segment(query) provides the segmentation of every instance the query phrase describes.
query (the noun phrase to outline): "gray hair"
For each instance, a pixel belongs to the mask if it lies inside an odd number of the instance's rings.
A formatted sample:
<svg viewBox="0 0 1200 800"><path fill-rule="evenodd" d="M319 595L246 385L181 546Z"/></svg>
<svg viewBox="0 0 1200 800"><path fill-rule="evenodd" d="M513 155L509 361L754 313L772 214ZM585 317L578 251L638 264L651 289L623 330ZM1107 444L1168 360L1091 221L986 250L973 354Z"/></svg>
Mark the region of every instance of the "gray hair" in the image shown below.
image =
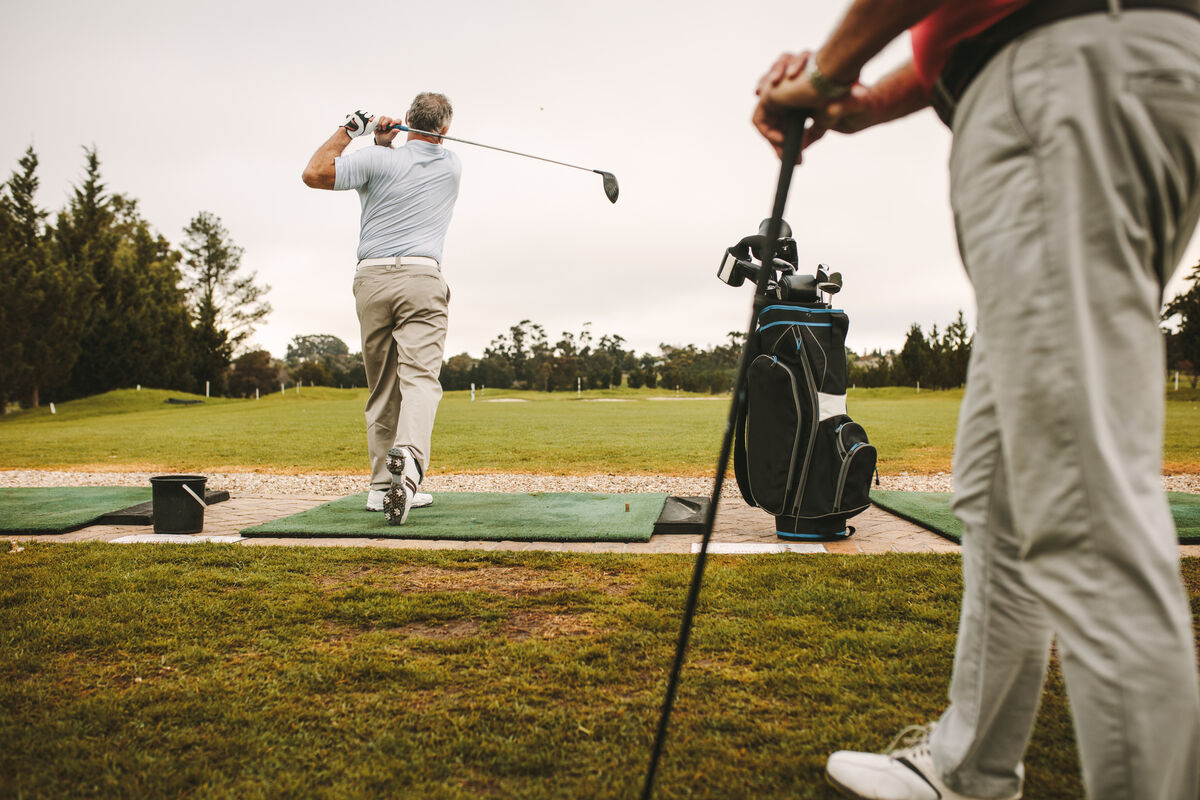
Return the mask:
<svg viewBox="0 0 1200 800"><path fill-rule="evenodd" d="M450 102L444 94L430 92L422 92L415 97L408 112L408 127L436 133L449 125L453 112Z"/></svg>

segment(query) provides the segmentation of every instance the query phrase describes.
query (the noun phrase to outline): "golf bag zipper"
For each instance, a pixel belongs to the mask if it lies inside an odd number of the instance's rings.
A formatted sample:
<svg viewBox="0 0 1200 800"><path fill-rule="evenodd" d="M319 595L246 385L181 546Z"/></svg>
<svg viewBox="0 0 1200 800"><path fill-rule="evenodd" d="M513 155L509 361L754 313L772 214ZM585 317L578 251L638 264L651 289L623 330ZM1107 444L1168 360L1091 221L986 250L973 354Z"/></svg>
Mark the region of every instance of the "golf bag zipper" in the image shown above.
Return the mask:
<svg viewBox="0 0 1200 800"><path fill-rule="evenodd" d="M798 359L802 364L806 380L812 411L812 417L810 426L809 439L804 455L804 461L793 504L793 513L799 514L804 497L811 458L817 435L820 419L819 399L812 368L807 357L802 357ZM798 353L801 348L801 344L799 332L801 328L793 327L793 335L796 339L796 349Z"/></svg>

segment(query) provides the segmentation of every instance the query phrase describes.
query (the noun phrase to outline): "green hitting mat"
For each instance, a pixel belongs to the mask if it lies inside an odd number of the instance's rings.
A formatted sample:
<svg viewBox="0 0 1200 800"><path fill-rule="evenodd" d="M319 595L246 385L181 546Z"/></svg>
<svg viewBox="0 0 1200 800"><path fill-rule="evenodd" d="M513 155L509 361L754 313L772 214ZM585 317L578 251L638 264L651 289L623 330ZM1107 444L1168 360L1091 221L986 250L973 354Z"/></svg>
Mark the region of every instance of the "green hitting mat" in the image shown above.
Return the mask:
<svg viewBox="0 0 1200 800"><path fill-rule="evenodd" d="M885 491L872 491L870 496L875 505L900 517L914 523L955 542L961 542L962 528L951 509L953 493ZM1179 539L1181 544L1200 544L1200 495L1175 492L1168 492L1167 496Z"/></svg>
<svg viewBox="0 0 1200 800"><path fill-rule="evenodd" d="M442 492L435 495L434 506L412 510L404 526L387 525L383 513L365 511L367 492L339 499L294 515L240 531L246 537L336 537L516 541L586 541L647 542L650 538L668 495L664 494L507 493Z"/></svg>
<svg viewBox="0 0 1200 800"><path fill-rule="evenodd" d="M51 488L0 488L0 533L24 533L37 534L62 533L82 528L113 512L151 500L151 487L55 487Z"/></svg>

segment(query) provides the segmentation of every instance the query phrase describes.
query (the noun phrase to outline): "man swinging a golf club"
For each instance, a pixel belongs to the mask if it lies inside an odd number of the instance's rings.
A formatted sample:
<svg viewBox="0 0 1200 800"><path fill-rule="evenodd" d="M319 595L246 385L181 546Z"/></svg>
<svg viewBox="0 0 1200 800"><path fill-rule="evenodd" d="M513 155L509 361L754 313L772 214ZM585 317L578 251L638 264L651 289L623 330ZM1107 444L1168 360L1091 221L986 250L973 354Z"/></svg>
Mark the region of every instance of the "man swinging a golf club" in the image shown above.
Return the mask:
<svg viewBox="0 0 1200 800"><path fill-rule="evenodd" d="M1164 424L1164 346L1158 326L1163 292L1200 218L1200 0L855 0L829 40L814 53L782 56L760 81L755 124L778 150L797 108L813 117L808 143L828 130L849 134L932 105L954 134L949 168L951 199L963 263L976 292L979 319L955 446L955 511L963 525L963 603L947 711L887 755L840 751L828 758L827 775L849 797L925 800L1021 797L1024 774L1022 759L1034 726L1053 640L1058 642L1088 797L1193 800L1200 796L1200 686L1189 606L1179 573L1178 543L1160 478ZM861 67L905 29L911 29L913 59L871 87L857 82Z"/></svg>
<svg viewBox="0 0 1200 800"><path fill-rule="evenodd" d="M432 430L442 391L439 380L448 321L449 290L441 273L442 250L460 186L461 166L458 156L443 147L439 136L410 132L403 147L392 148L400 120L357 111L314 153L302 177L311 188L358 191L361 203L361 227L353 289L360 326L364 364L370 392L365 410L371 473L367 510L383 511L389 524L404 524L411 508L432 504L432 496L417 491L430 462ZM422 93L414 99L404 122L421 131L446 134L453 109L444 94ZM375 146L342 153L355 137L373 134Z"/></svg>

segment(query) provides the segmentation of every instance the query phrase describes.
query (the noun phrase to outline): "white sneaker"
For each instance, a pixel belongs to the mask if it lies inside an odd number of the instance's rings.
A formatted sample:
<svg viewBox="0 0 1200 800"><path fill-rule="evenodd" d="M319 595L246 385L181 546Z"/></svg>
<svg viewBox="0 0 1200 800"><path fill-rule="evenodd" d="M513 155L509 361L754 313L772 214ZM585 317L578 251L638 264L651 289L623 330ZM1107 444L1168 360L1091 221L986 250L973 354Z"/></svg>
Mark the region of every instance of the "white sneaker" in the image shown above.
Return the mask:
<svg viewBox="0 0 1200 800"><path fill-rule="evenodd" d="M372 512L380 512L384 511L384 501L386 493L384 490L370 490L366 504L366 510ZM428 507L433 505L433 495L426 493L416 492L413 496L410 508L414 509Z"/></svg>
<svg viewBox="0 0 1200 800"><path fill-rule="evenodd" d="M864 800L985 800L956 793L944 785L934 765L929 745L929 737L937 723L931 723L924 726L911 726L900 733L888 748L885 754L839 751L832 754L827 761L826 776L831 785L848 797ZM1019 800L1022 792L1018 791L1015 795L998 800ZM1017 770L1023 777L1023 766Z"/></svg>

